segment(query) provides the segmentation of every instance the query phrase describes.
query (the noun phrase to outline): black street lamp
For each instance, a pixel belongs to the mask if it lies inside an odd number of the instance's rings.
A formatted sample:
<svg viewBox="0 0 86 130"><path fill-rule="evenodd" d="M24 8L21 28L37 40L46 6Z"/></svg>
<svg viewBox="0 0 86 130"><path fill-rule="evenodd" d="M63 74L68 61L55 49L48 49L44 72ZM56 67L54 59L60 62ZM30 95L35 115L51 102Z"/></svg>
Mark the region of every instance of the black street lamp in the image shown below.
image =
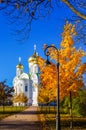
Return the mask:
<svg viewBox="0 0 86 130"><path fill-rule="evenodd" d="M70 129L72 130L73 128L73 123L72 110L72 91L70 91L69 95L70 93L70 118L71 116L70 123Z"/></svg>
<svg viewBox="0 0 86 130"><path fill-rule="evenodd" d="M51 48L55 49L57 52L57 57L58 61L56 65L57 67L57 81L58 79L57 88L57 107L56 120L56 130L61 130L60 123L60 94L59 81L59 51L55 46L51 45L52 46L46 46L46 48L44 48L44 53L47 57L46 64L50 64L48 57L49 55L50 57L50 54L48 49Z"/></svg>

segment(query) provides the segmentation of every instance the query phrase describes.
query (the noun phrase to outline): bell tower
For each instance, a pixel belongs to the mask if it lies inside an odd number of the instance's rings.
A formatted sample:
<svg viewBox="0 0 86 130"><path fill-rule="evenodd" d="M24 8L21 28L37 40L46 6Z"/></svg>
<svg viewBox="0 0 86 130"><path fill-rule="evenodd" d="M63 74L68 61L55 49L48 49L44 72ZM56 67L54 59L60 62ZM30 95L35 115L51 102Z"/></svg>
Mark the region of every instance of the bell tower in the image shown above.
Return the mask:
<svg viewBox="0 0 86 130"><path fill-rule="evenodd" d="M38 106L38 91L39 77L38 78L39 71L39 67L37 61L38 55L36 51L36 45L34 45L34 53L28 60L29 70L30 78L32 81L32 106Z"/></svg>

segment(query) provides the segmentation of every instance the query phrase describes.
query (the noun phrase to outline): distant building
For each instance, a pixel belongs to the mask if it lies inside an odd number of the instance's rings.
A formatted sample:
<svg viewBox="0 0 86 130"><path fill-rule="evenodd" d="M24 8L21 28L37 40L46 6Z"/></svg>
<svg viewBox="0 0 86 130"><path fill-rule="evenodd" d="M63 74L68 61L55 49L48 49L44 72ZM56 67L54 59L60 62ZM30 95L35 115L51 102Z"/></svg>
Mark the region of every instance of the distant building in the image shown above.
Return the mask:
<svg viewBox="0 0 86 130"><path fill-rule="evenodd" d="M39 68L37 62L37 55L38 57L36 50L36 45L34 45L34 53L28 60L29 73L24 73L24 67L21 62L21 58L19 56L19 62L17 66L16 67L16 75L13 80L13 84L15 92L14 90L14 96L18 95L22 93L28 98L28 100L27 104L18 102L17 102L13 104L17 106L22 105L27 105L38 106L38 99L37 101L38 95L38 88L39 78L38 76L39 72Z"/></svg>

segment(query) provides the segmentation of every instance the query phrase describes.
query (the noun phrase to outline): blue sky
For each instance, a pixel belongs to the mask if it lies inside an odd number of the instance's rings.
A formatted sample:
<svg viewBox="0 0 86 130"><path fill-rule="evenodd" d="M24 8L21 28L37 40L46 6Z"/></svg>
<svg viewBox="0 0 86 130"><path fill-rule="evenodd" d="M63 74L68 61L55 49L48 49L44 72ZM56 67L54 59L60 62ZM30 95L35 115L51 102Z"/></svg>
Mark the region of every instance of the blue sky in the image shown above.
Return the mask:
<svg viewBox="0 0 86 130"><path fill-rule="evenodd" d="M44 53L42 49L44 43L50 44L53 43L58 47L60 44L61 38L61 34L63 30L64 22L62 19L63 15L66 19L67 15L72 14L72 13L65 5L64 7L64 8L60 8L57 10L52 11L51 15L50 15L43 19L42 17L40 20L34 21L32 23L32 27L30 33L29 39L23 43L20 43L16 41L16 37L12 35L11 34L11 29L13 28L12 24L11 26L7 24L8 22L6 17L2 15L4 14L2 12L0 15L0 81L7 79L7 84L10 86L12 86L12 81L16 73L16 66L18 63L18 57L21 57L22 59L22 63L24 66L24 71L28 73L28 58L32 55L34 51L33 48L34 44L38 45L37 46L37 51L39 55L44 57ZM64 11L64 9L65 7L66 11ZM85 48L83 45L82 48ZM86 58L83 60L86 61Z"/></svg>

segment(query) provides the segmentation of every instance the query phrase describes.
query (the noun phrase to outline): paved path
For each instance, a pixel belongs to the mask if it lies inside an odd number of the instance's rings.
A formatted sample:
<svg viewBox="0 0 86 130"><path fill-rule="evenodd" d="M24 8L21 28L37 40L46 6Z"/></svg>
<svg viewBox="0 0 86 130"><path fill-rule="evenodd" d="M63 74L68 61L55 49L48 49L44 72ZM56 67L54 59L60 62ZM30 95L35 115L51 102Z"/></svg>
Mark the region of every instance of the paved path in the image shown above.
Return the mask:
<svg viewBox="0 0 86 130"><path fill-rule="evenodd" d="M38 118L37 107L31 107L33 106L30 107L24 111L18 114L13 115L6 118L0 121L0 130L42 130L39 119Z"/></svg>

